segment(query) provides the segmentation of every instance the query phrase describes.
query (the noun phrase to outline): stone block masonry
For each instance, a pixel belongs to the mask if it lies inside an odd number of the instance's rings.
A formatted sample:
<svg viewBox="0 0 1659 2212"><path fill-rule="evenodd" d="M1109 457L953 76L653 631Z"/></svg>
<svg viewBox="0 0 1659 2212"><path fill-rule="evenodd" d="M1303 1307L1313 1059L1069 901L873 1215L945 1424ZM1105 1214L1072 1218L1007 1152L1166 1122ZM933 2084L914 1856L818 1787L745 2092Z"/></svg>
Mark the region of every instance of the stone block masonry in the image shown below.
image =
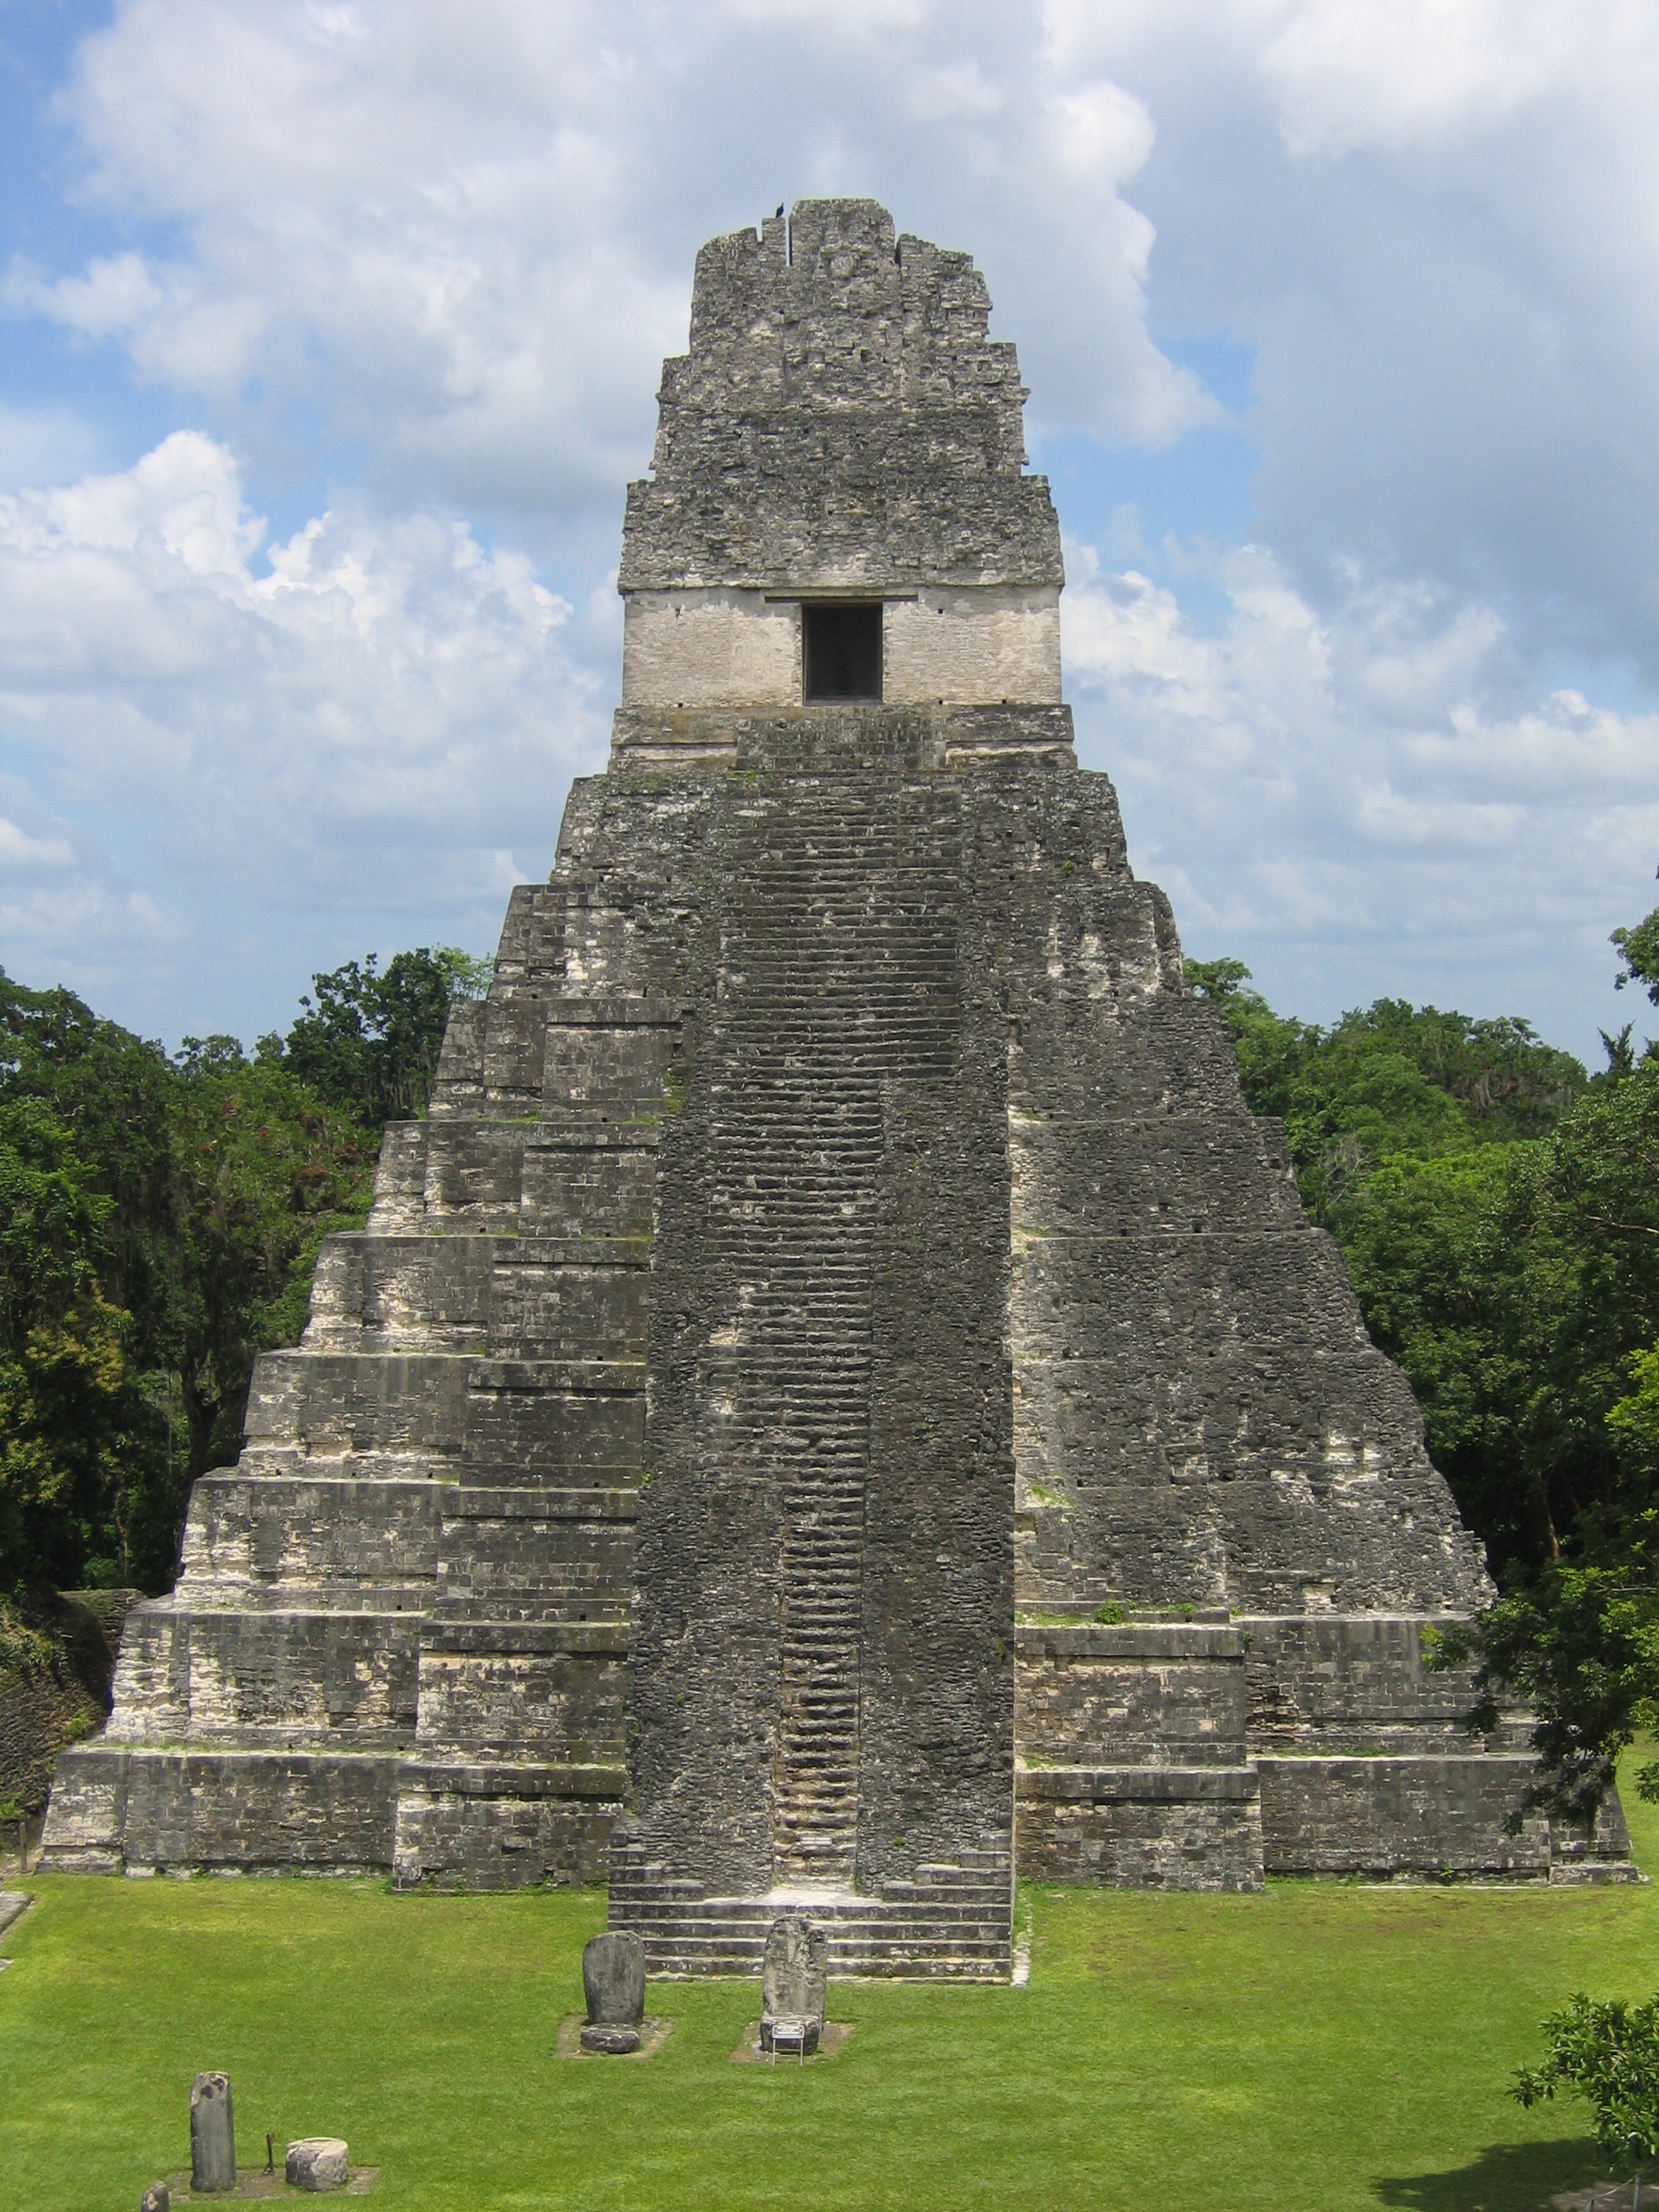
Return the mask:
<svg viewBox="0 0 1659 2212"><path fill-rule="evenodd" d="M1608 1879L1630 1871L1616 1804L1589 1839L1506 1825L1532 1771L1516 1720L1478 1743L1460 1725L1468 1685L1424 1670L1422 1628L1484 1601L1485 1567L1431 1462L1406 1382L1369 1342L1337 1249L1304 1220L1280 1129L1246 1114L1224 1024L1188 991L1168 901L1133 876L1110 782L1078 769L1060 674L1060 532L1046 483L1025 471L1019 371L970 259L902 234L872 202L822 201L702 249L686 355L665 364L653 476L629 489L621 565L623 666L609 772L572 787L549 881L513 892L488 998L453 1012L427 1119L386 1131L368 1231L324 1247L303 1343L258 1363L240 1461L196 1486L175 1592L129 1618L107 1735L64 1755L45 1834L46 1863L85 1869L390 1868L400 1885L482 1888L610 1879L611 1923L641 1936L653 1972L756 1971L773 1923L802 1911L824 1932L830 1971L1006 1976L1014 1877L1248 1891L1268 1872ZM856 701L808 697L805 637L857 641Z"/></svg>

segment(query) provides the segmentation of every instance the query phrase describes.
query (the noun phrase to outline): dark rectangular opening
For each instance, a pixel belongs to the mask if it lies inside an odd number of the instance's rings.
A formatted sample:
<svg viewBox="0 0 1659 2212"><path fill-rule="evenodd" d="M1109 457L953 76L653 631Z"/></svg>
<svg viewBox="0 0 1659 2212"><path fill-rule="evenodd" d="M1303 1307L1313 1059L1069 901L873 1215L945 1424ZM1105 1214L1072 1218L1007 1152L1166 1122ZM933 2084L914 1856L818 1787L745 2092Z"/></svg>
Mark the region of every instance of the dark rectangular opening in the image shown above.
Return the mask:
<svg viewBox="0 0 1659 2212"><path fill-rule="evenodd" d="M836 701L880 701L882 695L882 605L804 604L804 696L807 702Z"/></svg>

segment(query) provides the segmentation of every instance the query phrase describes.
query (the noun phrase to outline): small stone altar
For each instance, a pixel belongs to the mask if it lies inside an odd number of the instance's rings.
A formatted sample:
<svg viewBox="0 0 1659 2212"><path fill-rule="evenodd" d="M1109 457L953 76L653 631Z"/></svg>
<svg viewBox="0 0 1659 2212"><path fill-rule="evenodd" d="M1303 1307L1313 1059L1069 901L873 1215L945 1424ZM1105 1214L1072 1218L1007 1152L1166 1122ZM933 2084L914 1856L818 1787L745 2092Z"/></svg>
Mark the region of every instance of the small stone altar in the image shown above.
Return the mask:
<svg viewBox="0 0 1659 2212"><path fill-rule="evenodd" d="M284 2175L286 2185L311 2193L324 2193L344 2189L349 2179L347 2142L338 2137L307 2137L288 2142L285 2152Z"/></svg>

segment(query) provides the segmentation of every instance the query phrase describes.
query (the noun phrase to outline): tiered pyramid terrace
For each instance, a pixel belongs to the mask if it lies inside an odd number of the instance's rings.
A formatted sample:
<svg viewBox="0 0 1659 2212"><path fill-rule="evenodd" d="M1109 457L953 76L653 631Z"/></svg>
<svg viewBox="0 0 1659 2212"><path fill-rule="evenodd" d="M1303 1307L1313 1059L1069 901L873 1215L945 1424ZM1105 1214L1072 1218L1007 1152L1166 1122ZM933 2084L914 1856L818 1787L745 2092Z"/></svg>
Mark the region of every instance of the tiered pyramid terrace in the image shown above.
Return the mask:
<svg viewBox="0 0 1659 2212"><path fill-rule="evenodd" d="M387 1132L368 1229L325 1248L303 1345L258 1364L241 1462L197 1486L176 1592L130 1616L106 1736L64 1754L48 1817L46 1863L63 1868L392 1868L399 1883L485 1887L611 1879L612 1921L643 1929L659 1971L750 1968L780 1901L807 1902L830 1929L835 1971L1006 1974L1014 1876L1248 1889L1268 1870L1582 1878L1624 1868L1616 1802L1592 1841L1504 1825L1530 1769L1514 1726L1480 1744L1459 1726L1468 1686L1423 1671L1419 1629L1487 1594L1403 1378L1369 1342L1335 1246L1305 1223L1278 1127L1249 1119L1219 1018L1188 990L1168 902L1131 874L1110 783L1078 769L1060 688L1059 532L1044 480L1024 472L1018 362L986 336L989 300L971 261L904 237L872 202L813 202L699 255L688 357L665 365L654 478L631 488L622 565L625 661L609 774L574 786L549 883L514 893L489 999L454 1012L428 1119Z"/></svg>

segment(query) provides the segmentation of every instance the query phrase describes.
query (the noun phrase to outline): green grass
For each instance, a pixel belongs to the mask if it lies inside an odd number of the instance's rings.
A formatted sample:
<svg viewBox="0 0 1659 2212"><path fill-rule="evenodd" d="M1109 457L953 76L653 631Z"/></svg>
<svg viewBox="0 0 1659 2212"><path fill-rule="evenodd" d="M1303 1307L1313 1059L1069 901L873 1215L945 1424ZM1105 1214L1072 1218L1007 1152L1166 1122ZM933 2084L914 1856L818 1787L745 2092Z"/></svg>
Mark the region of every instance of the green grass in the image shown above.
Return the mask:
<svg viewBox="0 0 1659 2212"><path fill-rule="evenodd" d="M355 2159L380 2166L380 2207L670 2208L959 2206L1304 2212L1394 2205L1437 2212L1521 2212L1603 2173L1577 2106L1522 2112L1504 2094L1514 2065L1539 2055L1538 2020L1574 1987L1635 1996L1659 1988L1659 1898L1654 1890L1541 1892L1275 1883L1256 1899L1023 1890L1036 1935L1030 1984L1022 1990L836 1984L829 2011L857 2027L837 2058L807 2069L732 2067L727 2057L758 2005L751 1984L653 1984L651 2006L677 2023L663 2051L646 2063L568 2063L552 2055L560 2015L580 2007L580 1948L604 1918L600 1897L398 1898L370 1882L52 1880L30 1882L40 1901L0 1944L15 1962L0 1978L0 2201L40 2212L131 2212L146 2180L188 2163L188 2084L210 2065L230 2072L243 2161L298 2133L345 2133ZM1630 1791L1639 1854L1659 1868L1659 1819Z"/></svg>

